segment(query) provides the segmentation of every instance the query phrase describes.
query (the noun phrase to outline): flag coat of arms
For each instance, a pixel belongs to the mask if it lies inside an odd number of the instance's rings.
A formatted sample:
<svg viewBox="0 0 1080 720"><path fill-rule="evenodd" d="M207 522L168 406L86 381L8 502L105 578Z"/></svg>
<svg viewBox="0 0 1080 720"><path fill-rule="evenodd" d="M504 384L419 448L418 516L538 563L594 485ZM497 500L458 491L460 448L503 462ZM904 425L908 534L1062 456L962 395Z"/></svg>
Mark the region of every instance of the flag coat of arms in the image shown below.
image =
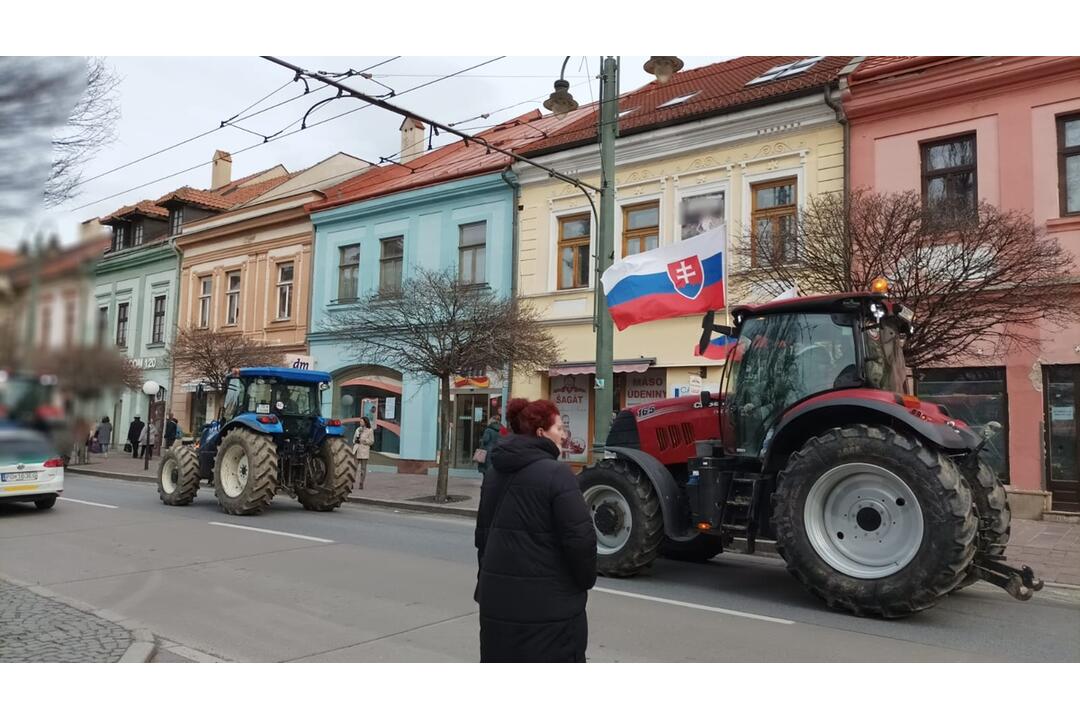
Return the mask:
<svg viewBox="0 0 1080 720"><path fill-rule="evenodd" d="M627 257L608 268L601 279L610 314L619 330L640 323L695 314L724 307L725 302L724 279L724 256L726 241L725 229L720 227L677 243Z"/></svg>

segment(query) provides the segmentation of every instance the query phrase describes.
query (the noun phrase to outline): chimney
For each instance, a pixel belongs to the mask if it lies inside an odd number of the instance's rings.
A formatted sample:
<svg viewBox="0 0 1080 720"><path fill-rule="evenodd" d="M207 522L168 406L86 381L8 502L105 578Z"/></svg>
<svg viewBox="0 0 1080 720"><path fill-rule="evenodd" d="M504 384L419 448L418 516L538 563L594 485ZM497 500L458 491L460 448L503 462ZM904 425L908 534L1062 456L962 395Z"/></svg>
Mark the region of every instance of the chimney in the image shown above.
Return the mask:
<svg viewBox="0 0 1080 720"><path fill-rule="evenodd" d="M231 169L232 163L231 156L228 152L221 150L216 150L213 157L211 190L216 190L231 182Z"/></svg>
<svg viewBox="0 0 1080 720"><path fill-rule="evenodd" d="M90 241L101 237L105 234L109 232L109 229L102 225L97 218L92 218L80 223L79 232L79 241L82 242Z"/></svg>
<svg viewBox="0 0 1080 720"><path fill-rule="evenodd" d="M398 162L405 164L424 153L425 149L424 145L425 125L420 121L410 117L405 119L400 127L401 137L401 150Z"/></svg>

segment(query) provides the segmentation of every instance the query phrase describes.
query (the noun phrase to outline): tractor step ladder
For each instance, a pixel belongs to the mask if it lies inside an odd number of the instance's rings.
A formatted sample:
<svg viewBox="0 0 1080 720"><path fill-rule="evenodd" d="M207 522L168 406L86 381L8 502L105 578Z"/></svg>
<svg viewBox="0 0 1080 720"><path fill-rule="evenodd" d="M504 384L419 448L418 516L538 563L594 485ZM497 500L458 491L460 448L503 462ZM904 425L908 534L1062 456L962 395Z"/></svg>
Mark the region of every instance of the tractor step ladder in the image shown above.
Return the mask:
<svg viewBox="0 0 1080 720"><path fill-rule="evenodd" d="M755 550L756 527L755 513L762 484L760 474L739 474L732 477L723 506L721 529L736 536L745 537L747 554L753 554Z"/></svg>

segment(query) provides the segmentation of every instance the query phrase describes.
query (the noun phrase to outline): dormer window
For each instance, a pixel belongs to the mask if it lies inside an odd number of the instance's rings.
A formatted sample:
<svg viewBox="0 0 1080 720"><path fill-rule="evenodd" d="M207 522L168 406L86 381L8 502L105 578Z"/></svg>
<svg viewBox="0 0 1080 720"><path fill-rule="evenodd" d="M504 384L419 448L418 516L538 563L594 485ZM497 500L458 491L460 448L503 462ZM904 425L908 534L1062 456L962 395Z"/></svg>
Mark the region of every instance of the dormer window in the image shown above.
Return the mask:
<svg viewBox="0 0 1080 720"><path fill-rule="evenodd" d="M115 249L120 250L125 247L126 233L126 228L122 225L117 225L115 228Z"/></svg>
<svg viewBox="0 0 1080 720"><path fill-rule="evenodd" d="M134 227L134 240L133 245L138 246L143 243L143 223L139 222Z"/></svg>
<svg viewBox="0 0 1080 720"><path fill-rule="evenodd" d="M170 214L170 235L177 235L181 232L183 220L183 207L175 207Z"/></svg>

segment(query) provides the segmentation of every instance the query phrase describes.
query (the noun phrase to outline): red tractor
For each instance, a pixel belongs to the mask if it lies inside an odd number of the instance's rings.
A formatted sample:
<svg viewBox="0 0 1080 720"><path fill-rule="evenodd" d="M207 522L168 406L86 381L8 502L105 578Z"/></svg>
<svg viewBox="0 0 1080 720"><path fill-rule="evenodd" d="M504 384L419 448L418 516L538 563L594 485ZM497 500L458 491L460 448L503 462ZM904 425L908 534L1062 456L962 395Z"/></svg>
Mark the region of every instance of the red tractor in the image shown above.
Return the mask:
<svg viewBox="0 0 1080 720"><path fill-rule="evenodd" d="M907 394L902 338L911 332L912 312L877 292L794 298L733 309L733 327L714 325L712 312L703 320L702 351L716 331L730 342L718 399L705 390L700 397L676 398L623 410L614 421L601 460L582 471L579 480L597 530L599 570L607 576L633 576L659 555L701 562L736 546L752 554L757 540L771 540L794 576L830 606L860 615L899 617L929 608L949 593L983 578L1024 601L1043 586L1028 566L1018 569L1004 564L1011 514L1005 489L978 454L996 429L975 429L950 416L946 408Z"/></svg>

